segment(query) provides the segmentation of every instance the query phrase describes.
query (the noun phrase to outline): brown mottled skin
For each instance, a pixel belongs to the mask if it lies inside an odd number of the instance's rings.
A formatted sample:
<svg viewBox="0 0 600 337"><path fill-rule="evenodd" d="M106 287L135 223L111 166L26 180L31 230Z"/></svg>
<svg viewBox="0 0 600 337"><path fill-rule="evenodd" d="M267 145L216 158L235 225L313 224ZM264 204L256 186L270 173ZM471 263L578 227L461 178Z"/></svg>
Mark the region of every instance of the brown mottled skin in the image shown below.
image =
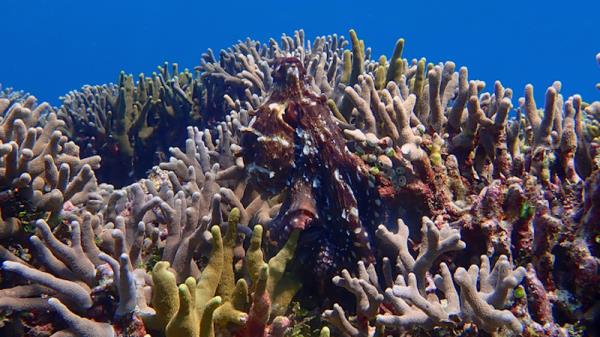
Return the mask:
<svg viewBox="0 0 600 337"><path fill-rule="evenodd" d="M270 230L270 239L283 246L292 229L299 228L303 230L300 240L299 258L305 266L331 275L342 268L350 268L358 257L370 263L375 263L371 240L375 229L386 217L382 194L393 195L389 190L391 184L381 177L369 175L369 166L348 150L343 134L326 103L326 98L310 92L307 76L301 62L295 58L277 59L273 76L276 87L268 99L255 113L256 119L245 132L242 138L243 155L253 184L264 187L268 185L271 195L285 193L280 212L273 221ZM379 207L374 203L378 199Z"/></svg>

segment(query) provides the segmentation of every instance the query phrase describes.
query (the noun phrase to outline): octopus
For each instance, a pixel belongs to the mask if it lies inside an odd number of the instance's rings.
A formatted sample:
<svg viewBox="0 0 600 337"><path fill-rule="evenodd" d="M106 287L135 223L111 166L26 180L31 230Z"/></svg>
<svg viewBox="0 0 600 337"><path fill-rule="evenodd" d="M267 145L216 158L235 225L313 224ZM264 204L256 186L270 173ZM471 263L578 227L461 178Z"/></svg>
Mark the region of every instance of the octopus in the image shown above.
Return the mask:
<svg viewBox="0 0 600 337"><path fill-rule="evenodd" d="M264 103L254 113L253 119L242 135L242 152L251 183L270 196L280 196L282 205L278 214L271 223L269 230L270 240L279 246L283 245L293 230L301 231L296 257L305 270L322 275L332 275L344 268L353 268L358 258L368 263L375 263L373 240L375 228L387 219L385 199L380 190L390 184L383 176L369 174L370 167L359 157L349 150L341 128L326 103L326 98L311 91L309 78L299 58L289 57L277 59L273 71L274 89Z"/></svg>

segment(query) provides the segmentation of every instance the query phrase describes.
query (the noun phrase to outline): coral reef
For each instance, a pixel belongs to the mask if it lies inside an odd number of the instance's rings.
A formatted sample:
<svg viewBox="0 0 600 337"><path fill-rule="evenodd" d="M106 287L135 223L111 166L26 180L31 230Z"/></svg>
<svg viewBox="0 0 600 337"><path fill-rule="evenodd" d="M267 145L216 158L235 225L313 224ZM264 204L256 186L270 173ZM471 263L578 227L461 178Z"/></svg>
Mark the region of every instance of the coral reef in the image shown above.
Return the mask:
<svg viewBox="0 0 600 337"><path fill-rule="evenodd" d="M467 323L475 323L478 328L491 333L500 328L519 334L524 328L516 316L508 310L502 310L514 288L521 282L525 275L525 268L519 267L513 270L507 256L501 255L491 271L488 256L481 255L481 266L473 265L467 270L461 267L457 268L453 276L445 262L439 265L440 274L431 279L427 279L427 273L439 256L448 252L465 249L465 243L461 241L457 230L450 229L447 224L440 231L430 219L424 216L422 228L423 240L416 259L410 254L408 246L409 230L402 220L398 221L398 233L391 233L382 225L377 232L378 237L385 243L392 246L396 256L388 257L383 260L384 280L380 283L374 265L365 266L363 262L358 263L358 277L352 277L347 270L342 270L342 276L335 276L333 283L346 289L355 295L357 301L356 324L351 323L340 305L335 303L332 310L326 310L322 316L339 329L343 334L351 336L372 336L376 330L387 333L391 330L432 329L437 328L456 329ZM436 291L444 294L444 300L437 297ZM391 261L397 261L395 273ZM377 327L369 325L369 321L376 322ZM461 289L459 294L456 285Z"/></svg>
<svg viewBox="0 0 600 337"><path fill-rule="evenodd" d="M306 40L302 30L265 44L248 39L220 52L218 58L209 49L194 73L166 64L150 77L121 74L118 84L87 86L64 95L62 107L55 109L23 92L0 89L0 334L8 336L322 336L537 336L598 335L600 279L600 102L588 102L578 95L564 97L558 80L547 87L543 109L536 105L533 86L527 84L521 98L497 81L488 93L484 82L470 79L468 70L449 61L437 64L403 58L404 40L397 40L392 56L375 58L355 32Z"/></svg>
<svg viewBox="0 0 600 337"><path fill-rule="evenodd" d="M140 74L136 83L132 75L121 73L117 84L93 86L85 86L79 91L73 91L62 97L62 105L57 113L58 117L65 122L63 129L82 150L84 155L99 155L106 160L103 167L97 170L98 178L120 187L143 177L152 166L165 159L165 154L170 146L181 146L185 139L185 128L200 118L199 107L202 94L202 90L195 75L186 70L179 72L177 64L173 64L171 73L167 63L150 77Z"/></svg>
<svg viewBox="0 0 600 337"><path fill-rule="evenodd" d="M4 98L0 98L0 197L2 201L0 209L0 238L4 239L31 234L31 225L37 217L47 217L53 224L58 221L65 204L71 207L95 209L101 207L102 199L98 191L97 183L92 170L100 165L100 157L96 156L80 159L79 148L58 131L62 124L54 113L45 113L49 106L45 103L37 105L35 97L29 96L20 103Z"/></svg>
<svg viewBox="0 0 600 337"><path fill-rule="evenodd" d="M10 87L8 87L4 88L0 82L0 98L4 99L8 99L11 103L11 104L15 102L20 102L24 99L30 96L29 94L21 90L14 90L14 88Z"/></svg>

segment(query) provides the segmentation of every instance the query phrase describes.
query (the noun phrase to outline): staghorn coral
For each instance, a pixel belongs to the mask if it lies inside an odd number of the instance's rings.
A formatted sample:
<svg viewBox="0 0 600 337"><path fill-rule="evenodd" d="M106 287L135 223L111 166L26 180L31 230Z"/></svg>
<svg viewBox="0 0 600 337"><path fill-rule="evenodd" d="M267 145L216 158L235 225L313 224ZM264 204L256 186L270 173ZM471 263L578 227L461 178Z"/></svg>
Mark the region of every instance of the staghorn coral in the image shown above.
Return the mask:
<svg viewBox="0 0 600 337"><path fill-rule="evenodd" d="M548 261L574 267L570 261L576 261L592 274L585 276L573 268L573 273L582 279L593 279L595 258L585 250L566 248L567 256L556 260L551 252L557 245L543 245L545 234L549 241L558 234L563 246L573 247L568 238L578 235L576 215L582 204L576 199L581 190L580 182L597 168L592 159L596 150L589 144L582 126L591 124L581 120L583 104L578 95L565 100L560 95L560 84L556 83L548 91L545 112L540 112L532 100L532 88L528 87L517 109L517 119L508 119L513 93L497 82L492 93L481 93L485 83L468 79L468 70L462 66L457 73L452 62L439 65L426 65L425 61L399 61L404 41L399 41L395 54L397 58L389 62L373 62L361 54L360 41L353 37L355 48L348 53L341 75L332 87L344 89L326 93L336 122L344 131L349 150L360 156L368 165L370 174L384 176L392 181L394 187L383 191L401 206L399 213L414 227L414 219L423 215L447 217L453 227L460 229L469 243L469 249L457 257L457 261L469 262L469 256L506 254L522 263L527 263L535 252L539 273L549 270ZM249 96L245 89L245 96L225 97L226 104L234 110L232 116L250 114L267 100L261 91ZM305 68L312 61L299 47L302 40L300 32L292 43L285 37L286 53L298 57ZM237 45L235 51L257 59L273 57L267 52L254 53L262 49L248 41L244 45ZM544 207L551 207L551 212L567 225L544 226ZM557 228L556 232L547 234L536 228ZM354 55L365 62L364 67L352 62ZM594 246L593 236L585 235L588 245ZM232 55L229 60L242 59L242 55ZM273 75L265 86L272 89ZM353 85L345 87L339 83L348 83L352 77ZM383 80L382 72L387 66L388 72ZM308 90L321 91L310 84ZM347 95L351 104L343 103ZM269 151L261 154L270 155L277 152ZM267 156L261 162L270 163ZM536 257L551 256L549 260ZM248 169L248 159L243 162ZM524 111L527 118L520 118Z"/></svg>
<svg viewBox="0 0 600 337"><path fill-rule="evenodd" d="M216 329L220 335L267 336L282 336L290 322L286 317L271 316L271 313L284 313L299 285L285 273L287 264L293 257L298 237L297 232L279 254L264 262L261 245L262 227L257 225L243 266L239 266L235 259L239 235L237 229L241 212L234 207L226 224L228 230L222 239L219 226L211 228L212 251L199 276L183 275L185 281L177 287L176 275L182 275L183 270L170 269L170 262L162 261L155 264L151 273L147 274L144 269L135 269L127 253L120 253L118 260L103 252L96 246L89 213L83 226L74 220L69 226L71 233L70 244L64 244L52 233L47 223L40 219L36 225L42 236L43 242L35 235L30 238L36 252L36 260L46 271L38 271L23 260L4 261L2 268L6 273L17 274L28 283L1 290L0 309L9 312L26 310L38 313L38 320L44 321L44 313L55 311L67 324L49 320L49 332L67 328L60 334L95 336L144 335L146 329L172 336L213 336ZM114 229L113 234L117 242L122 234L121 229ZM249 271L245 278L238 276L245 270Z"/></svg>
<svg viewBox="0 0 600 337"><path fill-rule="evenodd" d="M382 59L377 64L364 55L358 39L353 36L354 49L348 55L342 83L354 82L343 90L327 94L331 99L329 106L339 125L344 129L349 150L361 156L370 166L371 173L384 175L392 181L394 188L385 190L401 207L400 213L413 225L415 219L423 215L447 217L453 227L461 229L469 243L469 250L457 257L459 261L481 254L506 254L522 263L530 262L532 249L536 252L546 251L551 260L538 259L538 268L541 273L550 269L546 262L573 267L578 263L583 269L573 268L571 274L583 279L594 279L596 258L584 249L574 247L582 244L569 244L569 238L580 236L578 214L582 205L577 196L583 190L580 182L597 169L592 158L596 156L596 147L590 144L583 125L591 125L581 118L589 115L595 105L586 106L578 96L566 99L560 95L561 85L557 82L547 91L545 110L539 110L533 100L532 87L526 87L525 98L519 100L516 119L509 119L512 103L513 91L496 82L493 93L482 93L485 83L468 79L468 70L463 66L457 73L452 62L428 66L425 61L401 62L396 59L389 63ZM253 98L246 91L246 99L238 95L235 101L226 96L228 107L239 110L255 110L267 101ZM557 228L547 239L552 240L557 234L566 255L556 260L551 252L558 244L543 245L544 231L534 228ZM543 226L544 208L548 208L563 224ZM295 55L306 66L300 48L289 49L288 55ZM589 246L595 246L591 235L583 235ZM400 55L404 41L399 41L395 54ZM590 274L586 276L577 270L589 270ZM266 156L278 152L256 152ZM261 50L255 43L249 49ZM260 160L269 164L268 157Z"/></svg>
<svg viewBox="0 0 600 337"><path fill-rule="evenodd" d="M453 259L457 263L471 263L471 257L483 254L493 256L506 255L523 265L532 261L538 276L549 292L555 289L557 277L560 291L581 292L583 283L592 294L599 294L594 281L598 276L595 235L585 231L581 215L585 208L581 195L592 194L593 174L599 168L593 159L597 156L597 147L589 135L594 122L583 121L593 114L595 103L585 104L579 96L562 98L560 82L556 82L547 90L544 110L538 109L533 97L533 86L528 86L516 109L516 118L509 118L514 93L496 81L493 93L482 93L484 83L468 80L466 67L456 73L453 62L426 66L422 60L407 67L397 81L383 83L376 71L359 75L357 84L345 90L356 110L347 121L360 127L345 134L365 150L367 163L383 168L377 171L391 178L394 185L395 200L401 208L400 214L414 229L414 219L424 215L444 219L461 232L468 248ZM380 162L378 155L390 151L392 161ZM591 310L591 301L582 298L583 311ZM558 299L555 303L558 310L567 310L567 304ZM378 144L389 144L388 138L393 142L393 152ZM577 315L570 311L568 320L574 322ZM555 330L551 327L543 331L548 334ZM588 192L583 191L583 185L588 185ZM387 66L380 62L379 67Z"/></svg>
<svg viewBox="0 0 600 337"><path fill-rule="evenodd" d="M164 329L166 336L211 336L216 334L223 336L231 335L236 336L282 336L286 328L290 323L286 317L273 317L271 313L284 312L298 285L291 286L285 273L286 265L293 256L296 248L298 234L294 235L283 249L266 263L263 259L263 254L261 250L262 226L256 225L243 267L239 265L234 260L240 211L234 208L228 218L226 235L222 239L219 226L215 226L211 229L212 237L212 253L199 278L189 277L178 288L174 273L169 270L170 263L163 261L156 264L152 273L153 284L152 307L149 312L144 314L144 321L150 329L160 331ZM248 271L244 278L238 276L244 270Z"/></svg>
<svg viewBox="0 0 600 337"><path fill-rule="evenodd" d="M274 84L272 72L276 59L283 57L296 57L301 61L310 77L311 89L318 93L323 93L330 97L339 89L337 85L349 76L349 68L343 63L350 60L348 56L344 56L344 48L349 42L342 36L332 35L325 37L318 37L311 43L305 39L305 35L303 30L294 31L294 36L282 35L280 43L271 38L268 45L249 39L241 41L226 50L221 50L217 59L212 50L202 55L201 64L195 69L200 70L206 92L206 107L203 111L214 119L218 120L232 109L256 110L264 101L268 93L274 89ZM335 95L340 99L339 93Z"/></svg>
<svg viewBox="0 0 600 337"><path fill-rule="evenodd" d="M14 88L10 87L3 87L1 83L0 84L0 98L7 99L12 102L20 102L30 97L31 96L27 93L21 90L14 90Z"/></svg>
<svg viewBox="0 0 600 337"><path fill-rule="evenodd" d="M184 129L201 117L199 104L202 95L197 76L186 70L179 72L177 64L172 65L172 72L168 71L169 66L166 62L164 67L160 67L158 72L147 78L144 74L140 74L136 84L132 75L120 74L118 83L98 86L85 86L79 91L73 91L62 97L62 105L57 113L58 117L65 122L64 130L81 148L85 155L98 155L109 160L96 172L99 178L118 186L129 184L144 176L152 166L165 159L163 156L169 147L184 144Z"/></svg>
<svg viewBox="0 0 600 337"><path fill-rule="evenodd" d="M63 125L54 113L45 113L49 106L46 102L37 106L35 97L31 96L21 103L13 103L7 99L0 99L0 193L2 202L0 209L0 238L5 239L22 235L31 220L36 217L46 217L55 225L65 203L82 208L95 209L100 207L101 201L96 180L92 169L99 167L100 157L96 156L80 159L79 148L57 130Z"/></svg>
<svg viewBox="0 0 600 337"><path fill-rule="evenodd" d="M378 229L377 235L385 244L392 245L396 254L384 260L384 279L380 282L373 264L367 267L360 261L358 267L358 276L354 277L345 269L340 276L334 277L333 283L346 289L355 295L357 303L357 317L352 322L339 304L335 304L332 310L326 310L322 315L345 336L372 336L376 331L387 334L391 331L408 331L418 329L430 330L446 326L459 327L467 323L474 322L478 328L491 333L500 328L519 334L523 328L518 319L509 310L502 310L506 303L513 288L519 284L525 275L525 269L520 267L513 270L506 256L501 256L491 270L488 256L481 256L481 268L473 264L468 271L463 268L457 268L453 276L445 262L439 265L440 274L432 279L429 270L437 259L446 252L464 249L465 245L456 230L451 230L446 224L440 231L430 219L424 217L422 230L424 241L421 245L416 260L411 254L408 247L409 229L400 219L397 233L392 233L382 226ZM394 273L392 265L393 260L397 261ZM445 300L437 298L440 293L444 294ZM461 289L459 294L456 284ZM370 325L375 322L377 326Z"/></svg>
<svg viewBox="0 0 600 337"><path fill-rule="evenodd" d="M128 254L122 254L118 261L103 253L95 257L109 264L112 275L112 282L103 283L103 278L97 279L96 270L101 270L103 265L95 265L83 250L83 243L94 244L88 233L83 233L79 223L75 222L70 223L71 236L70 245L65 244L56 238L45 221L40 220L35 224L42 236L43 241L35 235L30 237L37 259L46 271L37 270L23 261L5 261L2 266L3 270L17 274L30 283L2 290L2 299L0 309L12 311L54 312L66 322L66 329L56 333L68 335L105 337L123 335L145 336L144 327L135 315L136 289L132 266ZM49 320L51 330L61 330L61 323ZM115 297L119 298L117 304L111 303ZM109 322L96 321L106 319L108 316ZM94 319L85 318L90 316Z"/></svg>
<svg viewBox="0 0 600 337"><path fill-rule="evenodd" d="M161 156L171 146L183 146L183 129L191 125L202 127L213 126L223 121L233 108L249 110L258 107L265 96L273 89L272 66L275 59L289 52L306 61L309 74L315 74L311 86L317 91L332 92L341 76L337 70L343 47L347 43L342 37L332 36L319 38L311 48L304 49L304 31L297 31L293 38L286 36L282 37L282 48L273 39L269 47L256 41L248 40L220 53L220 60L216 59L211 50L203 55L201 64L195 73L186 70L180 72L177 64L173 64L171 73L167 63L149 78L140 73L137 84L131 75L121 74L118 83L98 86L85 86L79 91L73 91L62 97L62 105L58 112L59 118L67 123L64 130L81 148L85 155L100 155L109 161L103 167L120 168L129 174L114 176L106 169L101 168L97 173L100 179L121 186L143 177L148 169L165 158ZM159 158L155 158L157 147ZM328 61L334 55L334 61Z"/></svg>

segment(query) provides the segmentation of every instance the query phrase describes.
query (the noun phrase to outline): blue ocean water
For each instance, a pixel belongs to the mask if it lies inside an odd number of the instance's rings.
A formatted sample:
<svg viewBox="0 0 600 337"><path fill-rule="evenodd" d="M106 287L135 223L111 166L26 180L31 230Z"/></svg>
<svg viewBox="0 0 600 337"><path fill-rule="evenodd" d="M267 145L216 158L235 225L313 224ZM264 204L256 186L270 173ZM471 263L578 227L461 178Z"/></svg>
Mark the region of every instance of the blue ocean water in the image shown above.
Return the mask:
<svg viewBox="0 0 600 337"><path fill-rule="evenodd" d="M508 0L501 2L472 1L392 2L352 1L265 1L119 0L86 1L68 0L1 0L0 5L0 35L2 42L0 53L0 83L30 92L54 104L59 104L58 97L85 84L115 82L121 70L131 73L150 73L165 61L176 62L183 68L192 68L199 63L200 56L208 47L216 51L247 37L264 41L303 27L308 38L334 33L347 35L349 29L354 28L376 56L383 54L390 55L397 39L403 37L406 41L404 56L410 59L423 57L432 62L452 60L459 66L469 66L470 78L485 80L489 88L497 78L506 86L513 88L517 97L521 96L526 83L533 83L540 106L545 89L555 80L562 80L564 94L581 93L586 100L600 99L600 93L594 86L600 79L600 67L596 64L595 56L600 50L600 26L597 21L600 10L600 1L583 0L559 1L522 1Z"/></svg>

